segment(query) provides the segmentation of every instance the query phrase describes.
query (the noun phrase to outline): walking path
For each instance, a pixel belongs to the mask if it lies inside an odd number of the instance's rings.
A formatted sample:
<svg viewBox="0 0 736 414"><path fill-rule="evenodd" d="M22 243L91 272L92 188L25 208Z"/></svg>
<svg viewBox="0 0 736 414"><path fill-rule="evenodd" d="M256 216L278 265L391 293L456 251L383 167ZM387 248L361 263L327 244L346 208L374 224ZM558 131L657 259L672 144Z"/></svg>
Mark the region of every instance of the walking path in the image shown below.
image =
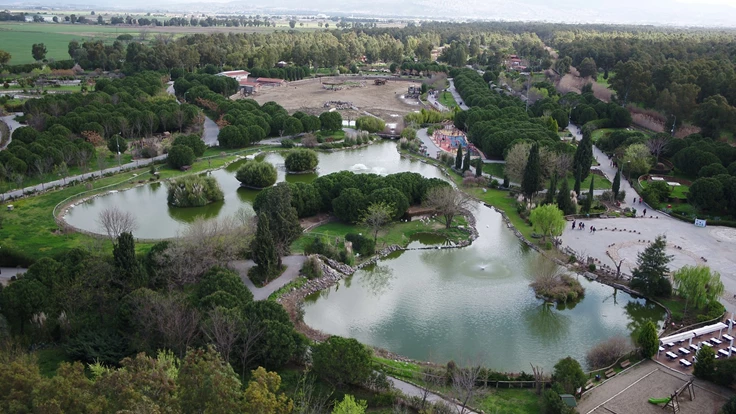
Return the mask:
<svg viewBox="0 0 736 414"><path fill-rule="evenodd" d="M281 276L267 284L265 287L261 288L256 287L247 276L249 269L256 264L251 260L230 262L230 267L239 273L242 281L253 294L255 300L266 300L273 293L298 277L302 266L306 259L306 256L291 255L282 258L282 262L287 268Z"/></svg>
<svg viewBox="0 0 736 414"><path fill-rule="evenodd" d="M459 105L462 110L468 110L469 108L463 101L458 92L456 91L453 80L452 78L448 78L449 83L449 87L448 89L453 96L455 100Z"/></svg>
<svg viewBox="0 0 736 414"><path fill-rule="evenodd" d="M733 247L736 243L736 229L716 226L703 228L695 227L693 223L684 222L659 212L644 202L639 204L638 200L640 196L626 180L621 180L620 190L626 191L626 196L622 204L623 208L629 207L637 209L637 219L627 218L585 219L586 230L593 226L598 230L593 234L588 231L573 230L569 224L561 237L564 245L571 248L583 257L592 257L609 266L613 267L611 256L623 261L621 271L626 274L631 274L632 269L636 266L637 254L642 251L659 235L666 235L668 244L667 253L674 256L670 267L673 271L685 265L705 264L720 274L726 290L721 301L729 312L736 312L736 255ZM610 165L610 160L595 145L592 152L601 165L595 168L599 168L612 183L616 173L616 168ZM570 130L578 140L582 138L579 128L571 124ZM642 217L643 209L647 211L646 218Z"/></svg>
<svg viewBox="0 0 736 414"><path fill-rule="evenodd" d="M11 277L25 272L28 270L25 268L20 268L0 267L0 284L4 284L7 285Z"/></svg>
<svg viewBox="0 0 736 414"><path fill-rule="evenodd" d="M393 387L410 397L416 397L421 398L425 396L425 390L414 385L393 377L388 377ZM426 400L434 404L439 403L443 403L450 406L454 406L458 413L472 413L476 412L466 408L463 410L462 406L454 402L450 402L438 395L430 392L426 396Z"/></svg>
<svg viewBox="0 0 736 414"><path fill-rule="evenodd" d="M442 104L435 98L431 95L429 93L427 96L427 100L437 109L441 112L446 112L450 110Z"/></svg>
<svg viewBox="0 0 736 414"><path fill-rule="evenodd" d="M9 135L8 140L4 146L0 147L0 150L4 149L12 140L12 135L13 131L22 126L22 125L13 119L17 116L22 115L22 113L12 113L6 116L0 117L0 120L8 125L9 129Z"/></svg>

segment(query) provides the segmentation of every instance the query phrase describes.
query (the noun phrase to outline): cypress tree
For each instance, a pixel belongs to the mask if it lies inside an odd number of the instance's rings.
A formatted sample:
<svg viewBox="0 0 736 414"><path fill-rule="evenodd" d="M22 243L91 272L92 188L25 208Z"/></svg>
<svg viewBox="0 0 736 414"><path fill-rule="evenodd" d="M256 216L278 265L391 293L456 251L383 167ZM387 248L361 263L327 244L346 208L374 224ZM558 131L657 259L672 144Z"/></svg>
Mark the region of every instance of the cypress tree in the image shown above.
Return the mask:
<svg viewBox="0 0 736 414"><path fill-rule="evenodd" d="M544 204L553 204L555 199L557 182L557 176L556 172L555 172L550 180L550 185L548 189L547 193L545 197Z"/></svg>
<svg viewBox="0 0 736 414"><path fill-rule="evenodd" d="M575 169L580 171L581 181L585 180L589 174L593 161L592 141L591 141L590 135L587 131L583 133L583 137L576 150L573 161L573 165Z"/></svg>
<svg viewBox="0 0 736 414"><path fill-rule="evenodd" d="M475 171L475 175L476 177L480 177L482 176L483 166L483 162L481 158L478 158L476 162Z"/></svg>
<svg viewBox="0 0 736 414"><path fill-rule="evenodd" d="M591 181L590 185L589 192L585 201L584 208L585 213L589 213L591 209L594 193L594 179L595 175L591 175Z"/></svg>
<svg viewBox="0 0 736 414"><path fill-rule="evenodd" d="M458 147L455 163L455 169L459 171L462 167L463 155L462 148L459 144Z"/></svg>
<svg viewBox="0 0 736 414"><path fill-rule="evenodd" d="M291 204L292 197L290 188L287 183L283 182L271 188L266 195L266 200L256 213L259 214L264 213L268 216L270 229L275 246L279 255L289 255L291 243L295 240L302 234L302 230L296 209Z"/></svg>
<svg viewBox="0 0 736 414"><path fill-rule="evenodd" d="M561 187L557 195L557 205L560 210L566 215L573 214L575 213L575 208L570 197L570 192L569 185L567 179L563 179Z"/></svg>
<svg viewBox="0 0 736 414"><path fill-rule="evenodd" d="M471 165L470 152L471 151L467 151L464 156L462 169L463 173L469 170Z"/></svg>
<svg viewBox="0 0 736 414"><path fill-rule="evenodd" d="M509 188L510 183L508 175L504 174L503 179L503 187L505 188Z"/></svg>
<svg viewBox="0 0 736 414"><path fill-rule="evenodd" d="M267 282L269 278L277 273L280 265L280 260L272 236L268 216L262 212L258 217L257 229L255 237L251 245L251 252L254 262L258 265L252 271L258 281L262 283Z"/></svg>
<svg viewBox="0 0 736 414"><path fill-rule="evenodd" d="M145 273L136 256L135 251L135 241L131 233L127 232L123 232L118 237L113 247L113 261L115 266L120 272L121 276L128 288L133 289L144 286L146 281Z"/></svg>
<svg viewBox="0 0 736 414"><path fill-rule="evenodd" d="M613 182L612 185L612 191L614 196L614 200L617 200L620 189L620 185L621 175L620 169L618 169Z"/></svg>
<svg viewBox="0 0 736 414"><path fill-rule="evenodd" d="M540 182L540 172L539 149L538 145L536 143L532 145L522 179L522 191L526 199L530 199L538 191Z"/></svg>
<svg viewBox="0 0 736 414"><path fill-rule="evenodd" d="M580 169L576 167L575 170L575 179L574 190L577 196L579 197L581 193L581 174Z"/></svg>

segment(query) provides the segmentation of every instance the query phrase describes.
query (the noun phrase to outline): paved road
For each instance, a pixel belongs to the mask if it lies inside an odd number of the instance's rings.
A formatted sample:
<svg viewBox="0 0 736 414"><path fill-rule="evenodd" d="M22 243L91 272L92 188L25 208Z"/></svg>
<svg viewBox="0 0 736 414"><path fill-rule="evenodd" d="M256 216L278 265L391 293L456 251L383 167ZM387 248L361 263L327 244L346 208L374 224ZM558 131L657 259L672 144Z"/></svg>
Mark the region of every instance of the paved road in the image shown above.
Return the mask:
<svg viewBox="0 0 736 414"><path fill-rule="evenodd" d="M469 108L463 101L462 99L456 90L452 78L448 79L449 83L449 87L448 89L451 93L456 102L457 102L462 110L468 110Z"/></svg>
<svg viewBox="0 0 736 414"><path fill-rule="evenodd" d="M423 143L426 147L430 158L436 159L438 153L442 152L442 151L427 134L427 128L424 128L417 131L417 136Z"/></svg>
<svg viewBox="0 0 736 414"><path fill-rule="evenodd" d="M28 270L25 268L18 268L2 267L0 270L0 283L5 284L9 282L11 277L25 272Z"/></svg>
<svg viewBox="0 0 736 414"><path fill-rule="evenodd" d="M430 103L431 104L440 111L445 112L449 111L449 109L443 105L436 99L432 96L428 94L427 98Z"/></svg>
<svg viewBox="0 0 736 414"><path fill-rule="evenodd" d="M12 140L12 134L14 130L22 126L22 125L13 119L17 116L22 115L22 113L13 113L6 116L0 117L0 119L8 125L10 133L8 140L5 146L0 147L0 150L4 149Z"/></svg>
<svg viewBox="0 0 736 414"><path fill-rule="evenodd" d="M218 138L219 132L219 128L217 124L212 120L209 117L205 116L204 126L203 131L202 138L206 145L211 147L219 145ZM173 86L174 82L172 81L167 83L167 87L166 92L172 95L175 95L175 91ZM180 102L177 100L178 104Z"/></svg>
<svg viewBox="0 0 736 414"><path fill-rule="evenodd" d="M253 294L255 300L265 300L273 293L285 285L297 278L300 270L307 256L301 256L293 255L282 258L282 263L288 267L281 276L262 288L257 288L250 280L247 276L248 270L256 264L252 260L242 261L235 261L230 263L230 267L237 271L240 275L243 282Z"/></svg>

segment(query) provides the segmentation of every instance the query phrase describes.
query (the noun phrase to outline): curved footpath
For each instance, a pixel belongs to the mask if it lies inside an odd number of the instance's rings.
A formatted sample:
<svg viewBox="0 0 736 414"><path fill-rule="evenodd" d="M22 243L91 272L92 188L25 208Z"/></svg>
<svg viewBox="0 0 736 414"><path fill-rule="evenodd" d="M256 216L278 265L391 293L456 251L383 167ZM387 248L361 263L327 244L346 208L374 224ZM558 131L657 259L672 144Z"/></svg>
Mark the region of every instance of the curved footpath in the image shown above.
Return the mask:
<svg viewBox="0 0 736 414"><path fill-rule="evenodd" d="M1 121L8 125L9 129L9 133L10 135L7 142L4 146L0 146L0 150L5 149L12 140L12 133L18 128L23 125L13 119L17 116L23 115L21 113L12 113L6 116L0 117Z"/></svg>

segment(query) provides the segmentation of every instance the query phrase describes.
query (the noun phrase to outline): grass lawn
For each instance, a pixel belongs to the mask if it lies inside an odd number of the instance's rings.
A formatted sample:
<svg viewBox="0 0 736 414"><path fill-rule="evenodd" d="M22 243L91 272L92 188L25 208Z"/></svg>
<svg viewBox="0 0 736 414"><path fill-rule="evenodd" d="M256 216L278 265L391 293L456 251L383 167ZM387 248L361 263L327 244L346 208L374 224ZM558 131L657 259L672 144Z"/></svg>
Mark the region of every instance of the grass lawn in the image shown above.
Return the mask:
<svg viewBox="0 0 736 414"><path fill-rule="evenodd" d="M332 137L333 141L339 141L344 139L345 137L345 131L341 130L337 131L319 131L315 133L315 136L324 138L325 140Z"/></svg>
<svg viewBox="0 0 736 414"><path fill-rule="evenodd" d="M449 240L456 242L467 239L469 233L456 228L445 229L444 223L436 219L427 224L425 224L418 220L407 222L395 222L378 232L376 250L395 244L405 246L411 241L412 236L421 233L432 233L444 236ZM303 235L292 244L291 250L296 253L304 252L305 248L311 243L315 236L323 236L332 241L336 238L344 238L347 233L361 233L367 237L372 237L371 229L358 225L353 225L337 222L330 222L315 228ZM464 217L456 217L453 221L453 226L468 224Z"/></svg>
<svg viewBox="0 0 736 414"><path fill-rule="evenodd" d="M535 414L541 412L541 400L533 389L489 389L480 389L471 401L470 405L487 413L522 414Z"/></svg>
<svg viewBox="0 0 736 414"><path fill-rule="evenodd" d="M483 164L483 172L491 175L495 177L498 177L503 178L504 174L504 170L505 164L497 163L493 163L491 164Z"/></svg>
<svg viewBox="0 0 736 414"><path fill-rule="evenodd" d="M670 194L671 197L676 198L683 200L687 200L687 195L689 191L689 186L684 185L680 185L671 187L672 190ZM640 186L643 190L648 186L649 182L647 181L641 181Z"/></svg>
<svg viewBox="0 0 736 414"><path fill-rule="evenodd" d="M594 143L598 141L601 137L605 137L609 136L612 132L616 131L618 129L610 128L604 128L593 131L591 138Z"/></svg>
<svg viewBox="0 0 736 414"><path fill-rule="evenodd" d="M581 192L585 193L589 190L590 184L593 176L595 176L594 189L599 190L604 190L611 189L612 183L607 179L599 175L590 173L586 179L581 182ZM574 189L575 182L575 178L570 175L567 179L568 183L570 189ZM561 187L561 183L558 183L557 187L558 189ZM548 182L545 187L548 188L549 184Z"/></svg>
<svg viewBox="0 0 736 414"><path fill-rule="evenodd" d="M454 98L450 92L441 92L439 95L438 99L439 103L450 109L458 105Z"/></svg>

